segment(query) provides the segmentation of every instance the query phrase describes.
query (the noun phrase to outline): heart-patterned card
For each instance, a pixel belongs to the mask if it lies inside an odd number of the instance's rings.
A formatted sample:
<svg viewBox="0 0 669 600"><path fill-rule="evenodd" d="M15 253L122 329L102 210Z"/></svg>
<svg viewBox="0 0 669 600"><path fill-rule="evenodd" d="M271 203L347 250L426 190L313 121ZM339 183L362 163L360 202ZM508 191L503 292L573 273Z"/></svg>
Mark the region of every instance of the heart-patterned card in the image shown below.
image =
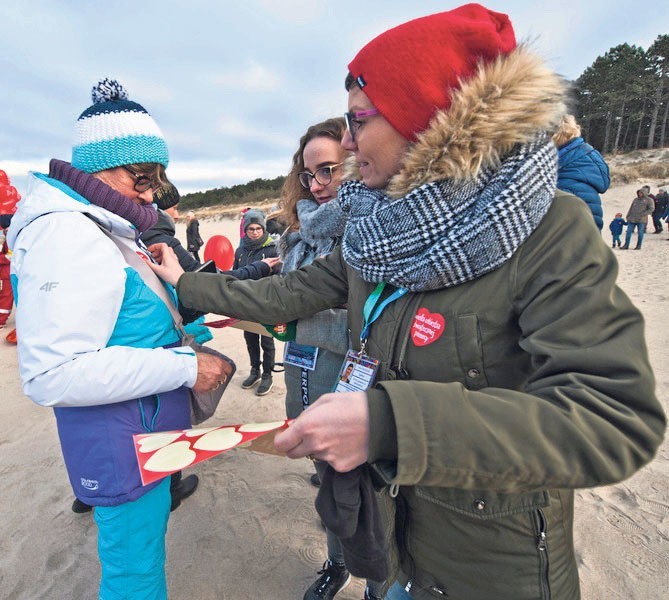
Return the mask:
<svg viewBox="0 0 669 600"><path fill-rule="evenodd" d="M224 426L132 435L143 485L152 483L184 468L209 459L235 447L239 447L260 452L281 455L274 449L274 435L288 426L288 420Z"/></svg>

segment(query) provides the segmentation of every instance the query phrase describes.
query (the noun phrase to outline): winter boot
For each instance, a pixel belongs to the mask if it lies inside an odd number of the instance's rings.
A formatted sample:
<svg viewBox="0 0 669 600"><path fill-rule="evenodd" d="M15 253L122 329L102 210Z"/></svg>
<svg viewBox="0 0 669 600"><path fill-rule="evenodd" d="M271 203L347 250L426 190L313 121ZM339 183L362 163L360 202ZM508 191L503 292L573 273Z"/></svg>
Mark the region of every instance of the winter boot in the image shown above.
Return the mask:
<svg viewBox="0 0 669 600"><path fill-rule="evenodd" d="M263 396L269 393L273 386L273 379L271 373L267 372L262 375L260 384L256 392L256 396Z"/></svg>
<svg viewBox="0 0 669 600"><path fill-rule="evenodd" d="M322 570L318 571L320 577L306 590L303 600L332 600L338 592L344 589L351 582L351 576L345 566L332 563L328 560L324 564Z"/></svg>
<svg viewBox="0 0 669 600"><path fill-rule="evenodd" d="M249 376L242 382L241 386L243 389L247 389L251 388L257 384L261 380L260 372L259 368L252 367Z"/></svg>

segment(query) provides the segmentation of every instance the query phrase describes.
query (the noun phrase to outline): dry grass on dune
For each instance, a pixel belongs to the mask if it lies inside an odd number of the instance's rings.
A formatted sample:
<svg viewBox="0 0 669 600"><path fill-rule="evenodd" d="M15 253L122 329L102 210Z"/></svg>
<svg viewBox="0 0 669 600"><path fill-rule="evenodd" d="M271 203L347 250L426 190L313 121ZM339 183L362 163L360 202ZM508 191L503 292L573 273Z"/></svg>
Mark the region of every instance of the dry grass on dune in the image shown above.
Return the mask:
<svg viewBox="0 0 669 600"><path fill-rule="evenodd" d="M612 186L632 183L636 181L644 182L648 180L661 181L665 183L669 181L669 149L638 150L624 154L608 155L605 158L610 168Z"/></svg>
<svg viewBox="0 0 669 600"><path fill-rule="evenodd" d="M234 219L239 217L242 209L249 205L244 203L229 205L216 205L194 209L192 209L198 220L209 219L216 220L233 218ZM278 198L274 199L268 199L262 202L253 204L253 208L263 211L267 216L278 203ZM185 221L185 211L180 214L179 221Z"/></svg>

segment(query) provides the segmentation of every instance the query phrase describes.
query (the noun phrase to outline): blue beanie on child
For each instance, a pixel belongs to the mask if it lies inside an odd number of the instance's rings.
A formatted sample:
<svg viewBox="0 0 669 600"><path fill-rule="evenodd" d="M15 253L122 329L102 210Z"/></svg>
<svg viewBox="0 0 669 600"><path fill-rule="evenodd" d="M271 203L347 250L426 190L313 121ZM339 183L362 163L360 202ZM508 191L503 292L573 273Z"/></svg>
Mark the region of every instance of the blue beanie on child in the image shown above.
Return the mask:
<svg viewBox="0 0 669 600"><path fill-rule="evenodd" d="M92 173L124 165L148 163L156 163L168 167L168 150L163 135L155 121L141 105L128 99L127 92L116 80L102 79L92 89L93 104L80 115L75 126L75 136L72 154L72 166L85 172Z"/></svg>

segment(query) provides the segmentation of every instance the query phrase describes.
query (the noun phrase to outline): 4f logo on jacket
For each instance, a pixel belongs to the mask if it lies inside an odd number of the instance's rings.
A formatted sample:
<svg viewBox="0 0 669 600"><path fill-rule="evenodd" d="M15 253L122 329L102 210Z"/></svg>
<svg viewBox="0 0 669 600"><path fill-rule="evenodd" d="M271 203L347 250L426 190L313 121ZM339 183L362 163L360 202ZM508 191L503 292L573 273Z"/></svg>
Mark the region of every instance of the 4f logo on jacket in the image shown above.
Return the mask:
<svg viewBox="0 0 669 600"><path fill-rule="evenodd" d="M58 286L59 282L58 282L52 281L54 282L47 282L42 285L39 289L43 291L49 292L53 289Z"/></svg>

